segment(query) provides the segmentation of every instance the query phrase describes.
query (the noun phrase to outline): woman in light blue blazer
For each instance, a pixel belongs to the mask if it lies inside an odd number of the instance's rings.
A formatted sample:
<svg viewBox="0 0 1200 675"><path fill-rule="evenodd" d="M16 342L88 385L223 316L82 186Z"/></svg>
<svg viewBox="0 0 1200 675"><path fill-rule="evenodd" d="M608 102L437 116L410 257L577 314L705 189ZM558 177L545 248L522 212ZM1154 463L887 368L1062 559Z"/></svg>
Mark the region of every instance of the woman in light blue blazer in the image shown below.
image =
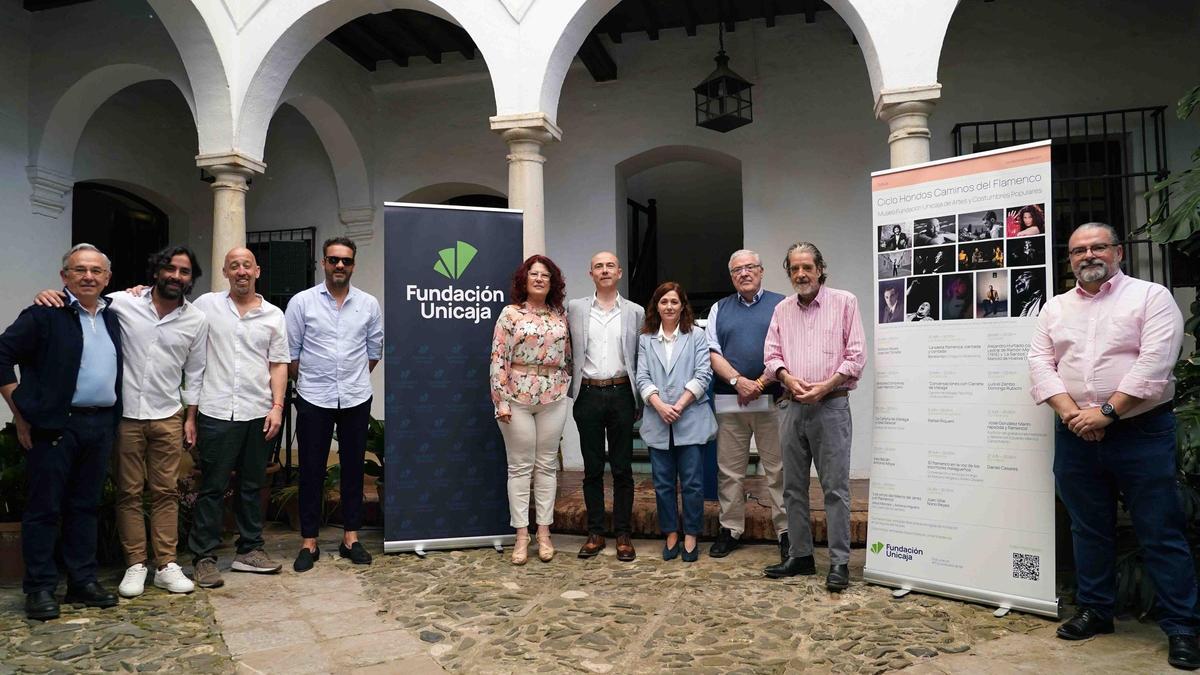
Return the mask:
<svg viewBox="0 0 1200 675"><path fill-rule="evenodd" d="M682 560L693 563L699 556L697 538L701 531L703 518L702 469L702 446L716 436L717 423L707 401L707 390L711 377L709 350L704 331L693 327L693 314L683 288L675 282L665 282L656 289L648 306L639 339L636 384L647 407L639 434L651 450L650 454L660 528L666 537L662 558L669 561L680 554L677 478L682 490L683 514L683 537Z"/></svg>

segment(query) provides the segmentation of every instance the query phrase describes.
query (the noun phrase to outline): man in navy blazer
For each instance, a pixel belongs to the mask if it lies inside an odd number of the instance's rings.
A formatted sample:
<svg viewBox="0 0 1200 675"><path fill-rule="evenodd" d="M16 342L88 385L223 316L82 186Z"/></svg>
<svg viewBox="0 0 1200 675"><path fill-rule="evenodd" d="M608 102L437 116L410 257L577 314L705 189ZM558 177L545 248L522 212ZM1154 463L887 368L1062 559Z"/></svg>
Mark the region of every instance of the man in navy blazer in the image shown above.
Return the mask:
<svg viewBox="0 0 1200 675"><path fill-rule="evenodd" d="M633 428L640 400L633 382L637 365L637 337L644 318L643 308L619 295L618 286L623 271L615 254L603 250L592 257L588 270L596 290L592 296L570 300L567 306L568 322L575 358L569 395L574 399L573 413L580 435L580 445L585 467L583 488L588 524L588 538L579 551L579 558L592 558L605 548L605 512L603 478L606 457L613 475L613 528L617 541L617 558L625 563L637 557L631 538L631 527L634 485L632 469Z"/></svg>
<svg viewBox="0 0 1200 675"><path fill-rule="evenodd" d="M102 608L117 605L117 597L98 584L96 577L97 510L120 413L121 345L119 321L107 308L101 294L111 278L111 262L91 244L77 244L63 258L60 274L68 297L66 308L30 306L0 336L0 392L12 411L19 442L27 451L28 497L22 523L22 550L26 568L23 584L26 614L30 619L47 620L59 617L59 607L54 594L59 580L54 555L61 520L62 541L61 550L69 581L64 602ZM19 384L14 368L22 369Z"/></svg>

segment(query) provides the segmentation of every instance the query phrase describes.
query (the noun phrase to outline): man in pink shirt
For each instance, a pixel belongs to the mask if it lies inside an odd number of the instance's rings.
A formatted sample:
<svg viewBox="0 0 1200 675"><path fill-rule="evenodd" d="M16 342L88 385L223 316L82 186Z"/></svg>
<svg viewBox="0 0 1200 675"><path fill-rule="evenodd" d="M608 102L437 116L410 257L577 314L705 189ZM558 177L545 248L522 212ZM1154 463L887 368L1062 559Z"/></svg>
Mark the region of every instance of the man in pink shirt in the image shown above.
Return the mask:
<svg viewBox="0 0 1200 675"><path fill-rule="evenodd" d="M815 462L825 501L830 561L826 585L833 592L849 587L850 519L849 469L851 442L851 418L848 395L855 388L865 365L864 334L856 297L848 292L826 287L825 261L815 245L800 241L790 247L783 262L796 294L779 302L772 315L764 344L765 380L780 380L783 390L780 436L784 470L784 498L790 534L790 549L788 559L764 569L765 576L775 578L815 574L809 500L810 468Z"/></svg>
<svg viewBox="0 0 1200 675"><path fill-rule="evenodd" d="M1185 519L1176 485L1176 463L1173 366L1181 350L1183 318L1169 291L1163 286L1125 276L1120 270L1123 252L1114 229L1103 223L1087 223L1074 230L1068 244L1071 267L1078 283L1074 289L1050 299L1039 317L1029 354L1033 399L1047 404L1057 412L1054 467L1057 489L1070 514L1077 574L1077 613L1057 629L1058 638L1076 641L1112 631L1115 596L1115 529L1117 498L1122 495L1143 550L1144 565L1156 589L1159 624L1169 638L1169 664L1182 669L1199 669L1197 586L1192 556L1184 531Z"/></svg>

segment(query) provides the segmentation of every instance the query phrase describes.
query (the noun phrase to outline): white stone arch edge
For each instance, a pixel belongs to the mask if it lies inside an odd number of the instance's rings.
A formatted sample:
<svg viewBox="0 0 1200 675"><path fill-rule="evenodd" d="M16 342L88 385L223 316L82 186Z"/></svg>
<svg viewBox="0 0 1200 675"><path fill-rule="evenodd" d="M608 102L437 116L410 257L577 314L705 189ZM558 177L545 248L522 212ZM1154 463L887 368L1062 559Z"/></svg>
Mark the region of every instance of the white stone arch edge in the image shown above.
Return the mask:
<svg viewBox="0 0 1200 675"><path fill-rule="evenodd" d="M409 192L403 196L390 201L406 203L417 203L440 204L452 198L469 194L483 194L503 198L507 196L502 190L482 184L466 182L443 182L427 185Z"/></svg>
<svg viewBox="0 0 1200 675"><path fill-rule="evenodd" d="M56 101L43 125L35 145L31 146L30 161L27 172L32 188L31 209L34 214L56 219L65 208L65 198L76 181L73 177L75 151L86 125L98 108L119 91L141 82L156 80L166 80L175 84L187 103L195 122L196 104L188 82L180 77L143 64L123 63L103 66L86 74L69 87Z"/></svg>

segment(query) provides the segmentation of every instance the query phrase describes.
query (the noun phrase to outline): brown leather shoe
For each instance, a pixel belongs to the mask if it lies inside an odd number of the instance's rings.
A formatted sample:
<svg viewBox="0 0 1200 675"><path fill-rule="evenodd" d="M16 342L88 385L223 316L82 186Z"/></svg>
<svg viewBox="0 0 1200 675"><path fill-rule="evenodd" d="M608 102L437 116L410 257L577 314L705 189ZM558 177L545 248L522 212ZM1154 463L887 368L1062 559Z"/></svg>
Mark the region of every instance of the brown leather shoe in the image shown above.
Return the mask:
<svg viewBox="0 0 1200 675"><path fill-rule="evenodd" d="M616 556L619 561L626 562L633 561L636 557L636 553L629 534L625 533L617 535Z"/></svg>
<svg viewBox="0 0 1200 675"><path fill-rule="evenodd" d="M587 541L582 546L578 554L578 558L590 558L595 556L601 552L606 546L605 538L601 535L597 534L589 534Z"/></svg>

